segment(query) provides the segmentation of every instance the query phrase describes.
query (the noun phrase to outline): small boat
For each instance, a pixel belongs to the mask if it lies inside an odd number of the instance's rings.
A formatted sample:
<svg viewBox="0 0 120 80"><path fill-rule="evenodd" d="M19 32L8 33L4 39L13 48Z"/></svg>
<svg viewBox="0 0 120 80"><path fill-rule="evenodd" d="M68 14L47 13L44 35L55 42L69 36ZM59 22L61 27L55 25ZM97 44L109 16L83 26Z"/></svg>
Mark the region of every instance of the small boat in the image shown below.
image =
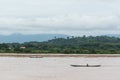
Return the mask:
<svg viewBox="0 0 120 80"><path fill-rule="evenodd" d="M88 65L70 65L73 67L100 67L102 65L90 65L86 64Z"/></svg>
<svg viewBox="0 0 120 80"><path fill-rule="evenodd" d="M44 58L41 56L30 56L30 58Z"/></svg>

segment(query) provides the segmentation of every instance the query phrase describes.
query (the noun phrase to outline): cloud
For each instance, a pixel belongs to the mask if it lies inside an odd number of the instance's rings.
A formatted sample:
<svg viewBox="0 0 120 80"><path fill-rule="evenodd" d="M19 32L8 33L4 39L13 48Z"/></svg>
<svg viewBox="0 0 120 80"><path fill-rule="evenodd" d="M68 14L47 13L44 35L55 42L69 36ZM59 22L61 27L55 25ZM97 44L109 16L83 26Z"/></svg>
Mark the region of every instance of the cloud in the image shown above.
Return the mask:
<svg viewBox="0 0 120 80"><path fill-rule="evenodd" d="M119 31L120 27L120 16L119 18L120 10L120 4L119 6L120 1L118 0L74 0L30 0L0 0L0 33L3 34L9 34L16 33L29 34L48 33L57 33L75 35L84 35L82 34L90 35L107 34L116 33L120 33Z"/></svg>
<svg viewBox="0 0 120 80"><path fill-rule="evenodd" d="M38 33L36 34L43 33L58 33L69 34L69 35L73 34L77 35L84 34L90 35L86 33L89 33L94 34L98 32L100 32L97 34L107 34L112 32L117 33L119 33L120 25L120 17L118 16L96 16L80 15L67 15L65 16L54 17L44 18L39 17L33 18L14 18L16 17L10 18L6 18L4 17L0 18L0 30L1 34L8 34L15 33L30 34L34 34Z"/></svg>
<svg viewBox="0 0 120 80"><path fill-rule="evenodd" d="M45 1L41 0L28 0L30 1L26 0L0 0L0 16L4 16L4 17L8 16L17 17L23 16L21 17L32 17L37 16L48 17L52 16L52 17L60 15L72 14L72 13L88 15L90 14L97 15L111 15L115 13L116 15L116 11L119 11L119 6L120 8L119 3L120 1L118 0L113 0L115 1L111 0L43 0Z"/></svg>

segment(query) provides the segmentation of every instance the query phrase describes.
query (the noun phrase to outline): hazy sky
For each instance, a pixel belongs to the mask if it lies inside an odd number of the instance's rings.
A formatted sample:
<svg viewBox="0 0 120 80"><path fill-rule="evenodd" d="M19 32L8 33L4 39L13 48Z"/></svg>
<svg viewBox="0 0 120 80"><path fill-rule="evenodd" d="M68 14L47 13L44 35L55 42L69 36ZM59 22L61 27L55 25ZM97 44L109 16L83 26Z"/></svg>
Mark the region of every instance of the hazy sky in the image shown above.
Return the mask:
<svg viewBox="0 0 120 80"><path fill-rule="evenodd" d="M49 33L56 33L72 35L91 35L110 34L119 34L120 32L120 0L0 0L0 34L10 34L15 33L30 34Z"/></svg>

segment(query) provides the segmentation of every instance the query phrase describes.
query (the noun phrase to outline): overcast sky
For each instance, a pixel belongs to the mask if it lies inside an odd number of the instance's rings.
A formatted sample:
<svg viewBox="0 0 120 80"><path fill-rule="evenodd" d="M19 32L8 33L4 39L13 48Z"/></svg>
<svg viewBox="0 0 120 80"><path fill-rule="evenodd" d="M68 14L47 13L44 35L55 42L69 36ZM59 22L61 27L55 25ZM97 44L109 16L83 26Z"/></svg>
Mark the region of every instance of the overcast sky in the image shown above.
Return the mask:
<svg viewBox="0 0 120 80"><path fill-rule="evenodd" d="M5 34L3 35L17 33L27 34L31 34L50 33L66 34L71 35L91 35L110 34L120 34L120 0L0 0L0 34Z"/></svg>

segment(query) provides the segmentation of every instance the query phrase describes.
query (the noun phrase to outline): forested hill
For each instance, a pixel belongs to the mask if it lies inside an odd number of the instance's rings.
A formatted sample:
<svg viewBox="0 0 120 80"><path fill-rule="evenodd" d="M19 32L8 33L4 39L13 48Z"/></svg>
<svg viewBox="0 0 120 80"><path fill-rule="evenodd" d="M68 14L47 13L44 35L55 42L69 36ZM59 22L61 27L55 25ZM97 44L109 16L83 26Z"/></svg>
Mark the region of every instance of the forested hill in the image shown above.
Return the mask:
<svg viewBox="0 0 120 80"><path fill-rule="evenodd" d="M58 38L47 41L48 44L63 45L78 45L87 44L92 43L90 44L99 43L103 44L110 43L120 43L120 38L111 37L105 36L95 36L97 37L89 36L87 37L85 36L81 37L72 37L62 38Z"/></svg>
<svg viewBox="0 0 120 80"><path fill-rule="evenodd" d="M80 37L76 37L72 36L74 37L58 38L54 38L54 39L42 42L30 42L20 43L22 44L18 43L4 43L0 44L0 52L9 52L13 53L11 52L20 53L57 53L74 54L120 54L120 38L111 37L105 36L97 36L95 37L91 36L85 37L87 36Z"/></svg>

